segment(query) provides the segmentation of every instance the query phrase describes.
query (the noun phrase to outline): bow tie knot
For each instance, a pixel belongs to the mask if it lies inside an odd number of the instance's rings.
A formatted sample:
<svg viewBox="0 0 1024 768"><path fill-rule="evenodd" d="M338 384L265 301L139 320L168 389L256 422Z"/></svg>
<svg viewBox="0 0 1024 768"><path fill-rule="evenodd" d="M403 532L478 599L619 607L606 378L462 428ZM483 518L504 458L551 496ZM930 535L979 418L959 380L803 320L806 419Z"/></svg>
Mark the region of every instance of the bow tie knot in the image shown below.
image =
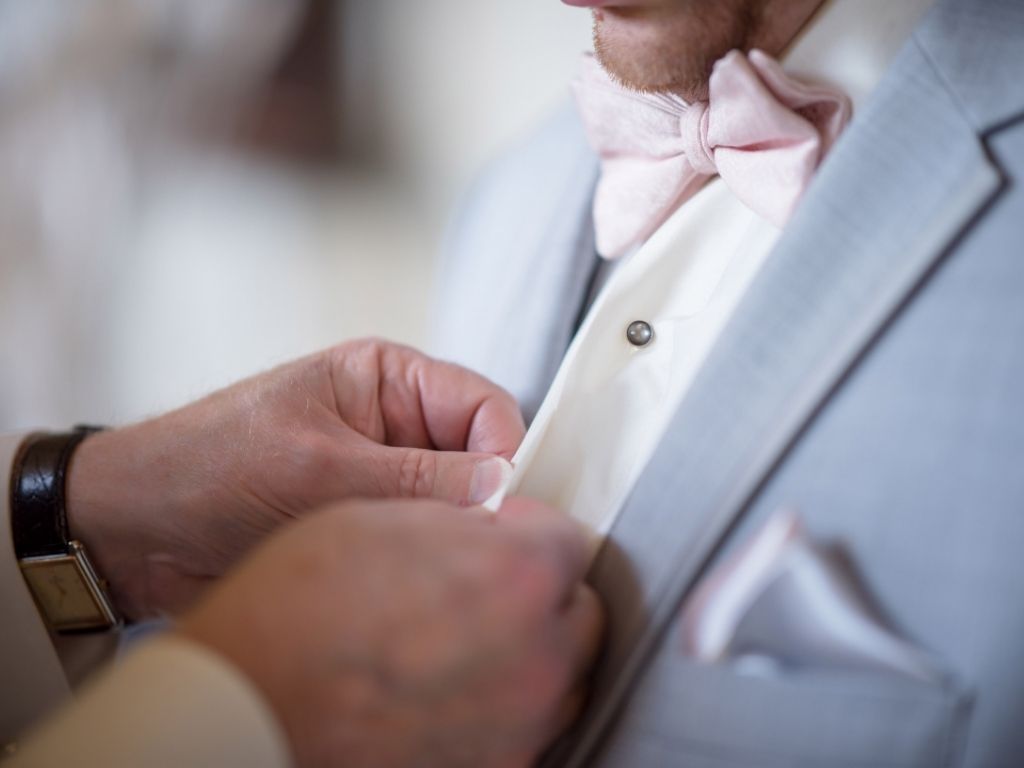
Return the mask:
<svg viewBox="0 0 1024 768"><path fill-rule="evenodd" d="M735 50L717 62L710 77L708 102L688 103L673 94L638 94L615 83L592 56L587 56L575 91L590 140L601 159L602 171L593 203L598 250L606 258L616 258L651 235L684 202L695 194L708 178L717 174L742 202L776 226L783 227L824 156L849 120L852 106L845 94L826 86L802 82L785 74L778 62L756 49L747 56Z"/></svg>
<svg viewBox="0 0 1024 768"><path fill-rule="evenodd" d="M680 118L680 134L682 142L682 151L694 172L703 176L713 176L718 172L713 149L708 140L709 105L705 102L695 102L685 108Z"/></svg>

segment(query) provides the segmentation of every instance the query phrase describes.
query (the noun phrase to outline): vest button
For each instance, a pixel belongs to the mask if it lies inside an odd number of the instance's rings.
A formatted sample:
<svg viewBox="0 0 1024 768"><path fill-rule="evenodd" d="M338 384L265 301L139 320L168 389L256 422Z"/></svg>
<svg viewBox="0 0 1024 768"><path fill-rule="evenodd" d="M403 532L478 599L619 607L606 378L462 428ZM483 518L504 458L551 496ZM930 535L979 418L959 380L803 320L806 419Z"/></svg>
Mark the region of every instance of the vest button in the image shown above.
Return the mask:
<svg viewBox="0 0 1024 768"><path fill-rule="evenodd" d="M653 340L654 334L653 328L648 322L639 320L630 323L626 330L626 337L629 343L634 346L640 348L647 346Z"/></svg>

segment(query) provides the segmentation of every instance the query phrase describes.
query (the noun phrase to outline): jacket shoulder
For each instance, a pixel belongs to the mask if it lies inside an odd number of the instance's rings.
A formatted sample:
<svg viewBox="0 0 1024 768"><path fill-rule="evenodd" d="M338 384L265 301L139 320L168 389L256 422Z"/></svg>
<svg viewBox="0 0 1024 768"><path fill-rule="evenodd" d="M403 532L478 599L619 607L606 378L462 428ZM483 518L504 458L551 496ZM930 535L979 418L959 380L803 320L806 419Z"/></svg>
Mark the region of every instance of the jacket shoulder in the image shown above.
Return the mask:
<svg viewBox="0 0 1024 768"><path fill-rule="evenodd" d="M536 128L489 163L478 176L461 201L450 234L458 236L460 226L477 225L464 234L474 234L482 228L490 239L494 237L492 226L507 218L522 220L523 213L534 213L534 218L526 220L526 224L537 222L574 186L583 186L589 190L595 176L598 161L588 144L581 121L573 104L567 101L544 119Z"/></svg>

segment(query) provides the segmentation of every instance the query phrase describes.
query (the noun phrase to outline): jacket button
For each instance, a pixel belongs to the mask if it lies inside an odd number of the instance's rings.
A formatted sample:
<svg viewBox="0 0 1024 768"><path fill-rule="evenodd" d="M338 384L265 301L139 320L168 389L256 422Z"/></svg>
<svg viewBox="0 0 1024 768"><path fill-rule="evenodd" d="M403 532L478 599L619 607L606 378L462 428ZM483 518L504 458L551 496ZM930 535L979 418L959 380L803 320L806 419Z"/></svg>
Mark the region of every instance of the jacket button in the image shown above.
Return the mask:
<svg viewBox="0 0 1024 768"><path fill-rule="evenodd" d="M626 330L626 337L629 343L636 347L640 348L646 346L653 340L654 334L653 328L648 322L639 320L630 323Z"/></svg>

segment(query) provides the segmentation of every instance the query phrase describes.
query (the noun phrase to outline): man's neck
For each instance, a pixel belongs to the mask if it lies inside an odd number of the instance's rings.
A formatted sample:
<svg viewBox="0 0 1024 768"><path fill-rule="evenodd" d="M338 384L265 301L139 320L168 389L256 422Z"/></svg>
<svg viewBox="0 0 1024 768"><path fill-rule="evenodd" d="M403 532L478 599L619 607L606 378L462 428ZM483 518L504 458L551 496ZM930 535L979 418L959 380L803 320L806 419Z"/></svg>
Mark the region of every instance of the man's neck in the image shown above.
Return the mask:
<svg viewBox="0 0 1024 768"><path fill-rule="evenodd" d="M777 57L794 41L802 30L829 0L767 0L760 10L760 16L754 33L748 43L748 50L757 48Z"/></svg>
<svg viewBox="0 0 1024 768"><path fill-rule="evenodd" d="M833 0L765 0L762 4L756 8L748 34L741 47L745 53L757 48L774 57L779 57L798 37L803 29L812 21L819 11ZM706 101L708 97L708 83L705 78L693 92L681 92L681 96L688 101Z"/></svg>

